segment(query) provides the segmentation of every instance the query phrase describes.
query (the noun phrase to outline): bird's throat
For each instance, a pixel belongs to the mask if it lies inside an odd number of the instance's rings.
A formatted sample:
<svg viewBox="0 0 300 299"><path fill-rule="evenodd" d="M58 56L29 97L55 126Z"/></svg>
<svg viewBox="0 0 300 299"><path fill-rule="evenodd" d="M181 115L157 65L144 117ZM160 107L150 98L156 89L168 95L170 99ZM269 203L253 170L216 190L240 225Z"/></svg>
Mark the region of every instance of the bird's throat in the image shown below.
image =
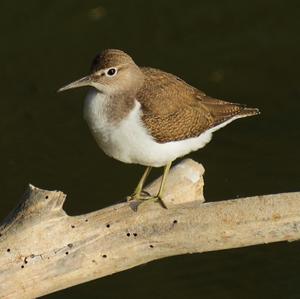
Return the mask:
<svg viewBox="0 0 300 299"><path fill-rule="evenodd" d="M98 92L96 89L91 89L88 93L85 100L84 105L84 117L91 129L95 129L105 122L105 125L110 124L115 126L130 113L134 106L134 96L129 94L125 94L109 96L103 93Z"/></svg>

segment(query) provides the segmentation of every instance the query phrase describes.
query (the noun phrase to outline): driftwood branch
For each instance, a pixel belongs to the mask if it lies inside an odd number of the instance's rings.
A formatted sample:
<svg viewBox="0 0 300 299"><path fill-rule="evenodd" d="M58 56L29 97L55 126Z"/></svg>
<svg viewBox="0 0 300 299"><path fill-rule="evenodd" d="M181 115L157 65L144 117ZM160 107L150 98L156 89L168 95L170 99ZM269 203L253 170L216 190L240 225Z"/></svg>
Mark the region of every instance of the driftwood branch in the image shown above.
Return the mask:
<svg viewBox="0 0 300 299"><path fill-rule="evenodd" d="M30 186L17 208L3 221L0 230L0 298L33 298L133 267L157 259L174 255L232 248L272 242L300 239L300 192L261 196L209 203L205 203L202 193L203 183L203 167L192 160L186 160L173 168L167 184L166 195L164 199L168 209L163 209L159 203L147 202L139 206L138 211L134 212L128 203L124 202L89 214L69 217L62 208L66 196L61 192L43 190ZM148 189L151 193L158 188L157 180Z"/></svg>

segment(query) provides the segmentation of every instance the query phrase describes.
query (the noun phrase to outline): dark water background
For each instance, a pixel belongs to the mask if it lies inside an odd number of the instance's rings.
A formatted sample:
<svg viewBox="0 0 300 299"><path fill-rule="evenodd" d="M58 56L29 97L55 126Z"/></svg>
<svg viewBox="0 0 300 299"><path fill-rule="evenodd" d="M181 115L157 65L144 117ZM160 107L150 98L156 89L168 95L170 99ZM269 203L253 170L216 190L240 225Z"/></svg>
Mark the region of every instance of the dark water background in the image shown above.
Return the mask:
<svg viewBox="0 0 300 299"><path fill-rule="evenodd" d="M0 184L1 192L0 213L1 219L12 209L28 183L47 189L59 189L68 194L65 210L71 214L80 214L110 205L131 192L142 171L142 167L123 164L107 157L98 148L82 118L83 98L87 90L79 90L57 95L56 90L66 83L87 74L92 57L104 48L119 48L129 52L138 64L156 67L175 73L212 96L248 104L261 109L261 116L238 121L216 133L212 142L204 149L189 156L203 163L206 169L205 180L205 194L207 201L211 201L253 195L300 190L299 150L300 144L299 136L300 88L299 83L300 55L300 1L240 1L236 0L226 1L101 1L91 0L15 1L1 0L0 5L0 31L1 35L0 60ZM170 258L158 261L121 273L68 289L46 297L49 298L160 298L300 298L300 245L296 242L277 244Z"/></svg>

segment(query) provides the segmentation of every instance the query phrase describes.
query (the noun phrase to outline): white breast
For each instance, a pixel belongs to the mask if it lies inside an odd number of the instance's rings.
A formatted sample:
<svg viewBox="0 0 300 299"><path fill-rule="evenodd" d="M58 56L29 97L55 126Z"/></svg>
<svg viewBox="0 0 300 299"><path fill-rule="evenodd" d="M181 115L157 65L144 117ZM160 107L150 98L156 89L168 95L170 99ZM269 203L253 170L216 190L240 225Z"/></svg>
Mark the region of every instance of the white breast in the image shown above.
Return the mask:
<svg viewBox="0 0 300 299"><path fill-rule="evenodd" d="M148 166L159 167L166 165L169 161L173 161L177 158L204 147L211 139L213 132L226 125L238 117L234 117L218 126L210 129L197 137L184 140L164 143L157 143L148 132L142 122L141 117L142 112L140 108L140 103L136 101L134 108L125 118L116 124L111 124L106 116L108 101L103 95L95 91L91 91L86 98L84 109L84 117L87 121L92 133L98 144L106 154L116 159L126 163L134 163Z"/></svg>

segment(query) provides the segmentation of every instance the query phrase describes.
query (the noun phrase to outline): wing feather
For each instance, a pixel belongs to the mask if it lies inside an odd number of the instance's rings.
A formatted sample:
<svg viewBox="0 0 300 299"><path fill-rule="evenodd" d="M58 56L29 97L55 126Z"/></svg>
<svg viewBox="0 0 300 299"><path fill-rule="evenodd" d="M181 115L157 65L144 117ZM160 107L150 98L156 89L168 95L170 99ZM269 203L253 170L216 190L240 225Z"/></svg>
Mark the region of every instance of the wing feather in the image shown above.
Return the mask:
<svg viewBox="0 0 300 299"><path fill-rule="evenodd" d="M199 136L207 130L224 122L237 115L241 117L258 114L258 109L247 108L243 105L229 102L209 97L203 92L191 86L181 79L171 74L152 68L141 68L145 76L145 81L143 86L137 94L137 99L141 104L144 112L142 119L146 127L157 142L163 143L173 141L177 141Z"/></svg>

